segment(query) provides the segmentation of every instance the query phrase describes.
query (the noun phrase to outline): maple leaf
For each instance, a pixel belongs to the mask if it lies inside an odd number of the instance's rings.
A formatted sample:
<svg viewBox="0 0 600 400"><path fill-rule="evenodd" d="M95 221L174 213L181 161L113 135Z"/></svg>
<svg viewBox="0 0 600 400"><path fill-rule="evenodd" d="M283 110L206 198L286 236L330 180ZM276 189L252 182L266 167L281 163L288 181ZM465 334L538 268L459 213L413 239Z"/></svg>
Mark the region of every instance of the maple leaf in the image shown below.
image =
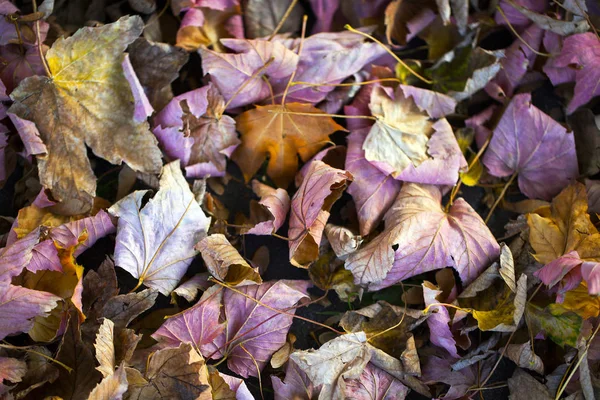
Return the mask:
<svg viewBox="0 0 600 400"><path fill-rule="evenodd" d="M345 267L353 273L357 284L366 285L372 290L388 286L401 280L424 272L449 266L455 267L464 284L472 282L499 254L499 246L481 218L464 199L457 199L446 213L440 205L442 194L440 187L428 185L404 184L394 204L386 214L384 218L386 229L369 243L348 257ZM393 245L399 246L394 252Z"/></svg>
<svg viewBox="0 0 600 400"><path fill-rule="evenodd" d="M531 104L531 94L523 93L513 97L494 131L489 147L483 157L483 162L491 174L498 177L506 177L518 173L518 181L521 192L530 198L549 200L578 176L578 169L573 135L553 119Z"/></svg>
<svg viewBox="0 0 600 400"><path fill-rule="evenodd" d="M170 348L159 350L151 354L148 359L146 371L143 376L140 372L132 368L127 368L128 375L135 377L130 383L126 398L131 399L141 399L158 400L166 398L187 398L201 400L208 400L212 399L206 366L203 358L193 348L190 344L183 343L177 348Z"/></svg>
<svg viewBox="0 0 600 400"><path fill-rule="evenodd" d="M275 189L256 180L252 180L252 188L254 193L260 197L260 201L251 201L250 206L250 217L248 223L253 226L249 229L243 228L241 232L245 234L264 235L270 235L278 230L284 223L290 207L290 200L289 195L285 189Z"/></svg>
<svg viewBox="0 0 600 400"><path fill-rule="evenodd" d="M226 156L230 156L240 142L237 136L234 119L223 114L225 105L223 98L213 84L174 97L167 105L154 119L155 126L153 130L165 152L172 159L179 159L186 168L187 177L198 178L206 176L225 176Z"/></svg>
<svg viewBox="0 0 600 400"><path fill-rule="evenodd" d="M329 135L344 128L339 125L330 117L303 115L285 114L285 112L292 112L314 114L320 114L320 110L308 104L291 103L284 105L258 106L254 109L245 112L236 118L238 130L241 134L241 144L233 154L232 158L240 167L247 182L257 172L268 155L269 161L267 168L267 173L279 187L288 187L298 169L297 153L304 163L317 153L329 140Z"/></svg>
<svg viewBox="0 0 600 400"><path fill-rule="evenodd" d="M238 54L222 53L200 48L200 53L202 57L202 67L205 74L210 74L212 81L229 104L227 108L233 108L258 102L270 96L271 92L270 85L261 78L265 75L271 78L288 78L296 68L298 63L299 56L280 43L263 40L222 39L221 43ZM269 59L274 59L271 63L267 65Z"/></svg>
<svg viewBox="0 0 600 400"><path fill-rule="evenodd" d="M319 257L319 246L325 225L330 215L329 211L334 203L342 194L348 183L352 181L352 176L346 171L333 168L319 160L311 161L309 171L292 199L291 206L290 226L288 234L290 238L289 245L289 255L290 261L295 267L306 268Z"/></svg>
<svg viewBox="0 0 600 400"><path fill-rule="evenodd" d="M9 110L20 117L34 122L49 154L37 157L41 183L52 191L53 195L58 201L75 200L83 203L82 208L89 208L96 189L95 178L86 153L85 144L89 145L95 154L117 165L123 161L136 170L151 173L157 172L161 165L160 152L146 122L138 123L133 120L134 107L131 90L122 69L123 50L141 33L144 25L140 17L125 17L114 23L97 28L83 28L67 39L59 38L48 52L46 57L51 77L36 76L25 79L11 95L15 103Z"/></svg>
<svg viewBox="0 0 600 400"><path fill-rule="evenodd" d="M600 42L594 33L581 33L567 37L564 41L561 53L551 61L554 68L565 69L569 68L573 65L576 67L574 77L568 81L576 80L574 95L567 108L567 112L571 114L581 106L587 103L593 98L600 94L600 87L597 82L600 82L600 69L597 67L600 56ZM554 84L563 83L558 81L553 74L548 74Z"/></svg>
<svg viewBox="0 0 600 400"><path fill-rule="evenodd" d="M144 284L166 295L172 291L186 271L196 253L192 246L207 232L210 220L201 209L183 176L179 167L179 161L174 161L163 168L160 183L160 188L156 195L142 208L142 201L147 191L136 191L121 200L109 209L110 214L119 217L115 253L115 263L138 279L138 285Z"/></svg>
<svg viewBox="0 0 600 400"><path fill-rule="evenodd" d="M234 286L239 286L263 283L257 269L251 267L239 253L231 244L223 234L215 234L206 237L197 244L195 248L200 251L204 260L208 270L216 279Z"/></svg>
<svg viewBox="0 0 600 400"><path fill-rule="evenodd" d="M320 387L313 385L311 381L306 374L292 359L288 360L285 372L285 378L283 381L279 378L273 375L271 376L271 380L275 393L275 399L279 400L296 399L294 398L304 399L306 398L311 399L320 393Z"/></svg>

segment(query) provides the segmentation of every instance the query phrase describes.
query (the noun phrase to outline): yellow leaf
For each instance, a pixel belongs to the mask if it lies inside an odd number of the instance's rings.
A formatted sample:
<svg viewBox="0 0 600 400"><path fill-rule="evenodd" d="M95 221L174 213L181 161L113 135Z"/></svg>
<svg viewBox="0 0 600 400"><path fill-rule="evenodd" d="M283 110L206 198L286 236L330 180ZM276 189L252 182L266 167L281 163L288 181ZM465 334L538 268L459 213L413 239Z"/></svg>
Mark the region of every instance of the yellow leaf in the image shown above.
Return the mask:
<svg viewBox="0 0 600 400"><path fill-rule="evenodd" d="M77 31L73 36L56 40L46 56L50 76L33 76L26 79L10 94L15 102L10 110L21 118L34 122L48 153L37 155L40 180L43 186L51 190L53 197L59 201L78 205L81 212L89 211L96 189L96 180L87 156L86 144L98 156L114 164L120 164L123 160L134 170L150 173L158 172L162 164L160 151L146 121L137 121L134 117L135 104L131 90L122 68L123 50L142 33L144 24L139 16L121 18L118 22L96 28L86 27Z"/></svg>
<svg viewBox="0 0 600 400"><path fill-rule="evenodd" d="M598 317L600 314L600 298L589 294L587 285L585 282L581 282L579 286L576 288L567 292L562 306L567 309L574 312L579 315L584 319L588 319L594 317Z"/></svg>
<svg viewBox="0 0 600 400"><path fill-rule="evenodd" d="M466 173L461 173L460 176L462 183L468 186L475 186L478 184L481 177L483 173L483 165L480 160L477 160ZM469 160L469 165L471 162Z"/></svg>
<svg viewBox="0 0 600 400"><path fill-rule="evenodd" d="M572 251L576 250L580 257L585 260L600 261L600 234L591 221L588 212L588 203L585 185L579 183L575 183L566 188L557 196L553 200L548 214L547 210L543 208L539 210L534 214L528 214L527 218L530 231L530 242L535 252L534 256L541 264L547 264L561 256Z"/></svg>

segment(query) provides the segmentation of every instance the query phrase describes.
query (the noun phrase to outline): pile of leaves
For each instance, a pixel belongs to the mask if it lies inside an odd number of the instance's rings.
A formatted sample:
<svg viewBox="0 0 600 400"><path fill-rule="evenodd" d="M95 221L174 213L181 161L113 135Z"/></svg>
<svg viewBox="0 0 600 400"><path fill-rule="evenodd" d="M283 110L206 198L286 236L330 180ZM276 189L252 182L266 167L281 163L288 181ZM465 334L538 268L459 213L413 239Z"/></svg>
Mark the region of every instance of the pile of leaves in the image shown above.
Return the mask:
<svg viewBox="0 0 600 400"><path fill-rule="evenodd" d="M600 205L600 7L594 0L170 0L76 0L0 1L0 397L4 399L384 399L429 398L594 399L600 388L600 233L598 229Z"/></svg>

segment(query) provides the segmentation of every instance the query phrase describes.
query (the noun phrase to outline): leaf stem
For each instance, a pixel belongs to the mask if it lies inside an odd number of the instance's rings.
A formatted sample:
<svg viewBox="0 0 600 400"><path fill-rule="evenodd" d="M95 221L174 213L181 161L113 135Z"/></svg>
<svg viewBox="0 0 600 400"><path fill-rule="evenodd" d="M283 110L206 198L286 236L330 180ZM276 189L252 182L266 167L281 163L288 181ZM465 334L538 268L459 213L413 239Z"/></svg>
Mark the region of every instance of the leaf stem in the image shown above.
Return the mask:
<svg viewBox="0 0 600 400"><path fill-rule="evenodd" d="M285 22L288 18L296 5L298 2L298 0L292 0L292 1L288 7L282 18L271 34L267 40L270 41L276 36L279 31L283 26Z"/></svg>
<svg viewBox="0 0 600 400"><path fill-rule="evenodd" d="M492 215L492 214L500 202L501 202L505 195L508 189L511 185L517 176L517 172L515 171L511 176L509 180L505 185L502 190L500 194L490 209L490 210L484 221L486 225L487 224Z"/></svg>
<svg viewBox="0 0 600 400"><path fill-rule="evenodd" d="M363 115L353 116L337 114L317 113L300 112L288 111L272 110L268 110L269 113L284 114L299 115L319 117L330 117L350 119L364 119L377 120L377 117Z"/></svg>
<svg viewBox="0 0 600 400"><path fill-rule="evenodd" d="M52 74L50 70L46 59L43 53L42 46L43 45L41 40L40 29L40 22L38 18L35 23L36 27L36 33L37 45L40 58L44 67L45 71L48 76L48 77L52 77ZM36 0L32 0L33 10L34 13L37 12L37 4Z"/></svg>
<svg viewBox="0 0 600 400"><path fill-rule="evenodd" d="M383 78L379 79L371 80L361 82L345 83L340 83L336 84L330 83L314 83L299 81L292 82L291 85L300 85L314 87L328 86L341 87L348 87L372 84L382 82L395 82L402 83L401 79L395 78Z"/></svg>
<svg viewBox="0 0 600 400"><path fill-rule="evenodd" d="M35 354L47 359L52 362L58 364L70 373L72 373L74 369L61 362L56 359L55 359L40 352L33 350L29 348L31 346L21 347L15 346L8 344L2 343L1 345L0 343L0 348L5 348L14 350L23 351Z"/></svg>
<svg viewBox="0 0 600 400"><path fill-rule="evenodd" d="M430 84L434 82L424 77L415 71L409 66L384 44L372 36L370 35L355 29L347 23L345 29L370 39L379 45L384 49L400 64L416 77L425 83Z"/></svg>

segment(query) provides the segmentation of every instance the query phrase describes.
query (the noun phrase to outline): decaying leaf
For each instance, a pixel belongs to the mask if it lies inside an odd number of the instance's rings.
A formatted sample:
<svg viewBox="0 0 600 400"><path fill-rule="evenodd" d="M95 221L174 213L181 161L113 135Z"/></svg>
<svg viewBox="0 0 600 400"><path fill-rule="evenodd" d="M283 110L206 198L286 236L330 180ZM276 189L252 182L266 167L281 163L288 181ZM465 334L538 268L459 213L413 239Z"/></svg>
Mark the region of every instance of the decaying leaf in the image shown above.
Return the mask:
<svg viewBox="0 0 600 400"><path fill-rule="evenodd" d="M311 162L310 168L297 192L292 199L291 206L290 228L288 234L290 238L289 249L290 262L297 267L306 268L318 258L318 249L326 222L329 217L329 212L334 202L339 199L347 185L353 178L349 172L331 167L321 161L316 160Z"/></svg>
<svg viewBox="0 0 600 400"><path fill-rule="evenodd" d="M262 283L262 280L257 270L249 265L239 253L231 244L223 234L214 234L205 238L198 243L195 248L200 252L209 272L217 279L230 285L237 286Z"/></svg>
<svg viewBox="0 0 600 400"><path fill-rule="evenodd" d="M256 180L252 180L252 188L254 193L260 197L260 201L250 203L250 217L248 223L254 226L248 229L242 229L242 233L258 235L269 235L276 232L282 226L286 219L290 206L290 197L286 190L282 189L275 189Z"/></svg>
<svg viewBox="0 0 600 400"><path fill-rule="evenodd" d="M577 339L581 331L582 320L581 317L558 304L551 304L543 309L530 303L525 307L525 319L530 329L536 332L542 331L546 333L551 340L561 346L568 345L574 347L576 346Z"/></svg>
<svg viewBox="0 0 600 400"><path fill-rule="evenodd" d="M11 94L15 103L10 110L20 117L34 122L47 149L47 154L37 157L41 183L51 190L56 200L78 202L82 210L89 209L96 192L96 180L86 154L85 144L89 145L96 154L115 164L125 161L133 169L150 173L158 172L161 163L159 150L146 122L138 123L134 121L132 95L121 66L124 48L139 36L144 26L140 17L129 17L98 28L83 28L70 38L57 40L46 55L51 77L35 76L27 79Z"/></svg>

